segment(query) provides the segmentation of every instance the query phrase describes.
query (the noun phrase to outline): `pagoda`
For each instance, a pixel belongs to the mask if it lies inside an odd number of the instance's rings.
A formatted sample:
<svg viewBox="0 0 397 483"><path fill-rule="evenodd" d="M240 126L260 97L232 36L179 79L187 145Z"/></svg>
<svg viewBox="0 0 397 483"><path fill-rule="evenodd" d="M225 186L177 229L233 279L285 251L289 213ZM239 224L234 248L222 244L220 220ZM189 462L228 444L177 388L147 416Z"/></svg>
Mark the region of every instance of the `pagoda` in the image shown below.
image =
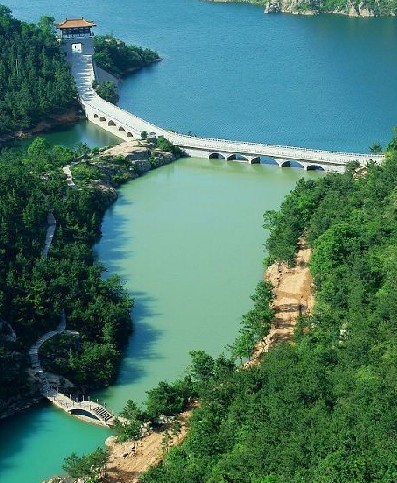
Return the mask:
<svg viewBox="0 0 397 483"><path fill-rule="evenodd" d="M62 22L56 24L57 29L61 30L61 36L63 39L67 39L82 38L91 37L94 35L91 29L97 25L94 22L88 21L82 17L75 19L66 19Z"/></svg>

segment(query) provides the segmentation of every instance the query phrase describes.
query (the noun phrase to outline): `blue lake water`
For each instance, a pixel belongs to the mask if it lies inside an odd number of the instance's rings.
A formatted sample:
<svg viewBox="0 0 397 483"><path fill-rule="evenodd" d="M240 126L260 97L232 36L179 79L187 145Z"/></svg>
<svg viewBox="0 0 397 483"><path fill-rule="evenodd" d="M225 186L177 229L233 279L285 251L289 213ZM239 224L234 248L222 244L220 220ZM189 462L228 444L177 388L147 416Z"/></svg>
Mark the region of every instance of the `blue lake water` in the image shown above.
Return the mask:
<svg viewBox="0 0 397 483"><path fill-rule="evenodd" d="M28 3L20 0L7 0L17 17L35 21L42 15L52 15L58 20L84 15L97 23L96 33L112 33L126 41L158 50L164 61L122 82L120 105L164 127L200 135L341 150L366 151L373 142L387 143L392 127L397 124L397 92L395 85L397 70L397 18L362 19L333 16L304 17L291 15L264 15L262 8L245 4L216 4L193 0L125 0L115 3L101 0L67 1L36 0Z"/></svg>

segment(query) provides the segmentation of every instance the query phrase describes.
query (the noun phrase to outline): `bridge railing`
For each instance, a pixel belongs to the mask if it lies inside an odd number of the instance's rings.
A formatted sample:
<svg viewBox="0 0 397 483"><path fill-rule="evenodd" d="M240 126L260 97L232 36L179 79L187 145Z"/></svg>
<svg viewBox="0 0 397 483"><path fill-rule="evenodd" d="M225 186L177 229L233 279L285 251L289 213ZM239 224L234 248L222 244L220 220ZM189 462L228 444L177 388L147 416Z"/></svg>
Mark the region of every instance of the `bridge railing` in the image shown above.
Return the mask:
<svg viewBox="0 0 397 483"><path fill-rule="evenodd" d="M273 156L290 156L292 159L300 153L315 155L316 159L331 162L336 158L341 158L367 161L372 158L375 161L381 161L384 156L378 155L348 152L325 150L294 146L243 141L235 141L226 139L209 137L198 137L166 130L100 98L91 85L87 84L84 89L85 92L81 94L81 100L95 110L107 118L123 126L123 128L139 134L143 130L152 131L164 135L170 140L183 147L187 147L212 150L242 152L242 153L251 151L252 154L258 154L261 150L267 152ZM95 75L93 70L92 57L87 55L89 59L88 63L92 76ZM106 107L107 111L100 108L101 105ZM90 96L84 94L88 91ZM145 126L145 130L140 128ZM139 123L140 127L135 126ZM277 151L272 153L268 151Z"/></svg>
<svg viewBox="0 0 397 483"><path fill-rule="evenodd" d="M110 104L109 111L105 111L83 96L83 101L89 105L94 110L108 119L113 121L134 132L140 134L142 130L133 125L124 119L120 119L115 112L142 124L146 130L151 130L156 133L166 135L170 140L174 140L176 144L180 144L186 147L199 148L203 148L211 150L222 149L227 151L232 150L239 152L244 152L252 148L254 154L258 151L275 151L274 156L292 155L300 153L315 154L326 156L351 158L352 160L361 159L367 160L372 159L376 161L383 159L383 155L376 155L359 153L325 150L294 146L229 140L221 138L209 138L197 137L166 130L139 117L117 106ZM94 96L100 98L100 104L105 103L95 92Z"/></svg>

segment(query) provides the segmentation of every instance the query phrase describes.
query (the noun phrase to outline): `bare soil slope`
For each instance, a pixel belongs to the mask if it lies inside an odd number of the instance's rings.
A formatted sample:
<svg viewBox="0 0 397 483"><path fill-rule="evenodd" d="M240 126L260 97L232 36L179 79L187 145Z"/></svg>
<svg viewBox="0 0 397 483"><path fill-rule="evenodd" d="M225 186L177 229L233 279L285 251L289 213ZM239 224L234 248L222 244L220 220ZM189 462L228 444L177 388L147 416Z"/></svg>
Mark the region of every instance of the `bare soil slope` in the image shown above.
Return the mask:
<svg viewBox="0 0 397 483"><path fill-rule="evenodd" d="M302 237L299 241L295 267L289 267L285 262L276 262L267 269L265 277L273 286L275 295L273 306L275 313L275 317L272 323L268 336L258 342L251 358L245 365L245 368L258 363L262 355L267 352L274 343L290 341L292 338L297 319L299 315L310 312L314 304L314 300L312 292L312 278L309 269L308 264L311 254L311 249L306 247L304 239Z"/></svg>
<svg viewBox="0 0 397 483"><path fill-rule="evenodd" d="M292 267L280 262L274 264L267 269L265 276L267 280L271 282L274 288L275 298L273 304L276 313L268 336L262 340L258 342L251 359L243 367L248 367L258 363L263 354L267 352L272 345L279 342L289 342L292 338L298 316L308 312L312 309L314 302L312 291L312 278L308 266L311 250L305 246L304 240L300 238L296 258L296 266ZM154 432L143 438L139 443L129 442L118 445L112 437L107 440L107 445L110 451L110 458L106 468L106 476L105 481L109 483L139 483L139 476L151 466L159 464L168 448L182 442L186 435L188 422L191 412L188 411L177 417L182 424L182 429L179 435L173 436L165 446L165 435L167 431L171 433L170 428L166 428L160 432Z"/></svg>

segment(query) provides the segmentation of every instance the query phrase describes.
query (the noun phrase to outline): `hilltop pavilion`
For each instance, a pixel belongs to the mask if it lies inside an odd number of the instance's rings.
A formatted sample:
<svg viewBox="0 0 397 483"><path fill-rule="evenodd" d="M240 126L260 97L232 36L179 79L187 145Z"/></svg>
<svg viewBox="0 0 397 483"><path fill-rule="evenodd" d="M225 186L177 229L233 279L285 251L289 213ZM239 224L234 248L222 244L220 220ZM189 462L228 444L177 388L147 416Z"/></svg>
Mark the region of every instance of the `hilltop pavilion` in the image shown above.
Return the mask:
<svg viewBox="0 0 397 483"><path fill-rule="evenodd" d="M62 22L56 24L57 29L61 30L61 35L63 39L83 38L90 37L94 35L91 29L97 25L94 22L88 21L82 17L75 19L66 19Z"/></svg>

